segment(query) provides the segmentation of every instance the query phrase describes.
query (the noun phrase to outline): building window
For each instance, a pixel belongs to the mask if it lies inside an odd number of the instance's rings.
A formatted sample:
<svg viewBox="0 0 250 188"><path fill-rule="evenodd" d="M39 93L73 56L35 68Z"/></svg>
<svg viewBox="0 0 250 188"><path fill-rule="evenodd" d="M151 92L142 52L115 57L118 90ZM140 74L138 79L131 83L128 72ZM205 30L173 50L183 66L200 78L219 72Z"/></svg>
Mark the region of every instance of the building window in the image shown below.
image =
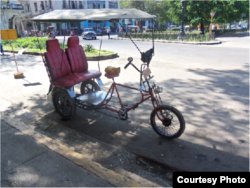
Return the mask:
<svg viewBox="0 0 250 188"><path fill-rule="evenodd" d="M117 9L118 7L118 3L113 1L109 1L109 8L112 9Z"/></svg>
<svg viewBox="0 0 250 188"><path fill-rule="evenodd" d="M26 9L27 7L26 12L30 12L30 5L28 4L26 4Z"/></svg>
<svg viewBox="0 0 250 188"><path fill-rule="evenodd" d="M75 3L75 8L78 9L78 4L76 0Z"/></svg>
<svg viewBox="0 0 250 188"><path fill-rule="evenodd" d="M35 11L37 11L37 3L34 3Z"/></svg>
<svg viewBox="0 0 250 188"><path fill-rule="evenodd" d="M98 4L98 9L100 9L100 4Z"/></svg>
<svg viewBox="0 0 250 188"><path fill-rule="evenodd" d="M66 0L64 0L63 3L62 7L63 5L63 7L61 8L66 9Z"/></svg>
<svg viewBox="0 0 250 188"><path fill-rule="evenodd" d="M105 9L105 4L103 4L103 8Z"/></svg>
<svg viewBox="0 0 250 188"><path fill-rule="evenodd" d="M90 9L92 8L92 3L91 2L87 2L87 8Z"/></svg>
<svg viewBox="0 0 250 188"><path fill-rule="evenodd" d="M42 0L41 3L41 10L44 10L44 4Z"/></svg>
<svg viewBox="0 0 250 188"><path fill-rule="evenodd" d="M49 6L51 10L52 8L52 4L51 0L49 0ZM66 2L65 3L66 5Z"/></svg>
<svg viewBox="0 0 250 188"><path fill-rule="evenodd" d="M45 7L47 7L47 1L45 1Z"/></svg>
<svg viewBox="0 0 250 188"><path fill-rule="evenodd" d="M79 9L83 9L83 6L82 1L79 1Z"/></svg>

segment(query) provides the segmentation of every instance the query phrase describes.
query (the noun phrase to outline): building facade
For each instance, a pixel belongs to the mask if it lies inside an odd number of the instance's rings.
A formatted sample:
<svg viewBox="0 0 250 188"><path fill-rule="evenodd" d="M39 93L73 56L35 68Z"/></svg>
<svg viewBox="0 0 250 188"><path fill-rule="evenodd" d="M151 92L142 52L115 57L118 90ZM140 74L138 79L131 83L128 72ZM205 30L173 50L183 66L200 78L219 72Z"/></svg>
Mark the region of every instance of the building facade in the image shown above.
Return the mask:
<svg viewBox="0 0 250 188"><path fill-rule="evenodd" d="M76 28L80 30L87 28L93 28L95 29L108 26L113 30L119 25L111 22L84 21L80 22L62 23L41 23L37 25L32 21L30 19L35 16L43 14L54 10L75 9L120 9L119 4L119 0L110 1L108 0L105 1L101 0L11 0L15 2L9 2L19 6L19 13L15 10L10 9L8 10L9 14L5 19L1 20L1 25L5 26L0 28L6 28L4 29L12 28L16 28L18 33L24 30L38 30L45 31L47 27L51 25L55 27L56 30L67 30L71 28ZM15 26L10 27L9 21ZM4 10L7 8L2 8L0 9ZM19 25L22 27L19 29Z"/></svg>
<svg viewBox="0 0 250 188"><path fill-rule="evenodd" d="M120 9L119 2L121 0L112 0L114 1L106 0L8 0L11 8L7 8L7 5L1 5L1 12L8 16L2 16L1 21L1 28L4 29L13 28L17 29L18 34L24 30L36 30L45 31L47 26L54 26L56 30L68 30L71 28L76 28L80 31L85 28L93 28L95 31L97 28L110 27L111 31L115 31L120 26L118 23L106 21L88 21L64 23L40 23L39 25L35 25L33 21L30 20L32 17L46 13L55 10L76 9L76 11L79 9ZM138 25L138 21L133 19L128 19L126 20L121 20L120 23L126 26L131 25L135 26ZM142 24L148 28L150 28L151 24L149 21L145 20Z"/></svg>
<svg viewBox="0 0 250 188"><path fill-rule="evenodd" d="M1 1L1 27L0 29L3 30L14 28L15 29L19 32L24 29L24 25L22 23L20 19L16 19L24 16L23 12L24 8L17 0L11 0L9 1ZM15 22L16 22L16 24L12 24Z"/></svg>

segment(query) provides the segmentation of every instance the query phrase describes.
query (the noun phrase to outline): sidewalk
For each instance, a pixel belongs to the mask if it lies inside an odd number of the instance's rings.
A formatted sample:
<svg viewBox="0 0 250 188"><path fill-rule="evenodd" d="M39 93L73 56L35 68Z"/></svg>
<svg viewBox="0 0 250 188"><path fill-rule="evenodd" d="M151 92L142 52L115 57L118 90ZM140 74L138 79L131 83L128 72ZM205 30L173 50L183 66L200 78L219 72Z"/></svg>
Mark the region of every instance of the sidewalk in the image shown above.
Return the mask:
<svg viewBox="0 0 250 188"><path fill-rule="evenodd" d="M77 165L58 154L49 149L43 145L38 143L33 139L17 130L1 120L1 187L31 187L79 187L112 187L112 185L81 167Z"/></svg>
<svg viewBox="0 0 250 188"><path fill-rule="evenodd" d="M47 121L45 117L35 114L28 110L12 104L6 100L0 99L1 131L1 146L3 150L1 157L2 169L2 179L1 184L4 186L27 186L58 187L84 187L88 186L92 187L109 187L113 186L118 187L170 187L170 185L164 180L147 171L146 168L134 164L138 162L134 155L124 150L109 145L83 134L77 132L64 126L59 122L51 121ZM126 168L129 163L129 168L133 168L132 173ZM139 171L139 176L135 173Z"/></svg>
<svg viewBox="0 0 250 188"><path fill-rule="evenodd" d="M104 167L100 164L77 152L57 141L47 136L37 129L32 128L31 124L33 119L37 118L35 114L27 110L16 111L18 107L5 100L1 99L0 102L0 170L0 187L6 186L11 187L114 187L141 187L142 184L125 176L108 169Z"/></svg>

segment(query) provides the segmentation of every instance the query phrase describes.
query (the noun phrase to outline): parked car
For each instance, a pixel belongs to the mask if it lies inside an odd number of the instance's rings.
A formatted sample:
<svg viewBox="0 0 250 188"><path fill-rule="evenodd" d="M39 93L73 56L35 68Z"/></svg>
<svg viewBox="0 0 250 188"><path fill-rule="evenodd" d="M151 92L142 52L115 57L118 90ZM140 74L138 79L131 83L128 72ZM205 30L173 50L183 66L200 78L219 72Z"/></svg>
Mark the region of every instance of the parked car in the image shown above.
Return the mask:
<svg viewBox="0 0 250 188"><path fill-rule="evenodd" d="M91 28L88 28L84 29L84 30L82 34L82 38L85 39L96 39L96 32Z"/></svg>
<svg viewBox="0 0 250 188"><path fill-rule="evenodd" d="M96 32L97 37L99 35L103 35L103 30L101 29L97 29Z"/></svg>

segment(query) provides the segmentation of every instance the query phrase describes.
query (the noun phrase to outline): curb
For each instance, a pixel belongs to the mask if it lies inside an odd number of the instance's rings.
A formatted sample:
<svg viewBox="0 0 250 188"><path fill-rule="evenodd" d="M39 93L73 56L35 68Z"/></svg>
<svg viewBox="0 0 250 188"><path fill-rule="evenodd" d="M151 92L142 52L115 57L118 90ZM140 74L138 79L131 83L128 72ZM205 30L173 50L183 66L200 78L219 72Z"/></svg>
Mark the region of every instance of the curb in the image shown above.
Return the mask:
<svg viewBox="0 0 250 188"><path fill-rule="evenodd" d="M96 56L87 56L87 60L92 61L103 60L115 58L120 56L118 56L118 53L117 53L108 55ZM33 55L37 55L40 56L45 53L43 52L26 52L26 51L21 54ZM3 50L6 52L13 52L10 50ZM20 51L14 51L14 53L18 53Z"/></svg>
<svg viewBox="0 0 250 188"><path fill-rule="evenodd" d="M91 61L95 61L100 60L110 59L114 58L119 57L118 54L119 53L115 53L115 54L108 55L98 56L87 56L87 60Z"/></svg>
<svg viewBox="0 0 250 188"><path fill-rule="evenodd" d="M199 45L211 45L220 44L223 42L219 41L205 42L189 42L179 41L163 40L154 40L154 42L167 43L171 43L184 44ZM133 39L133 41L140 41L147 42L151 42L151 40L137 39ZM130 39L122 38L111 38L111 40L128 40Z"/></svg>
<svg viewBox="0 0 250 188"><path fill-rule="evenodd" d="M4 52L11 52L12 54L13 51L11 50L4 50ZM15 53L18 53L20 51L16 51L14 50L14 54Z"/></svg>
<svg viewBox="0 0 250 188"><path fill-rule="evenodd" d="M142 187L142 184L123 175L117 173L104 167L100 164L89 159L83 155L72 150L68 147L62 144L57 142L53 139L43 134L36 131L29 126L25 124L18 118L12 119L14 118L2 115L1 120L5 121L8 124L21 132L26 135L34 139L36 142L46 146L47 147L51 150L57 153L70 161L92 173L99 177L105 181L116 187ZM4 101L3 102L2 100L4 108L8 106L10 102ZM30 113L26 113L26 115L28 114Z"/></svg>

